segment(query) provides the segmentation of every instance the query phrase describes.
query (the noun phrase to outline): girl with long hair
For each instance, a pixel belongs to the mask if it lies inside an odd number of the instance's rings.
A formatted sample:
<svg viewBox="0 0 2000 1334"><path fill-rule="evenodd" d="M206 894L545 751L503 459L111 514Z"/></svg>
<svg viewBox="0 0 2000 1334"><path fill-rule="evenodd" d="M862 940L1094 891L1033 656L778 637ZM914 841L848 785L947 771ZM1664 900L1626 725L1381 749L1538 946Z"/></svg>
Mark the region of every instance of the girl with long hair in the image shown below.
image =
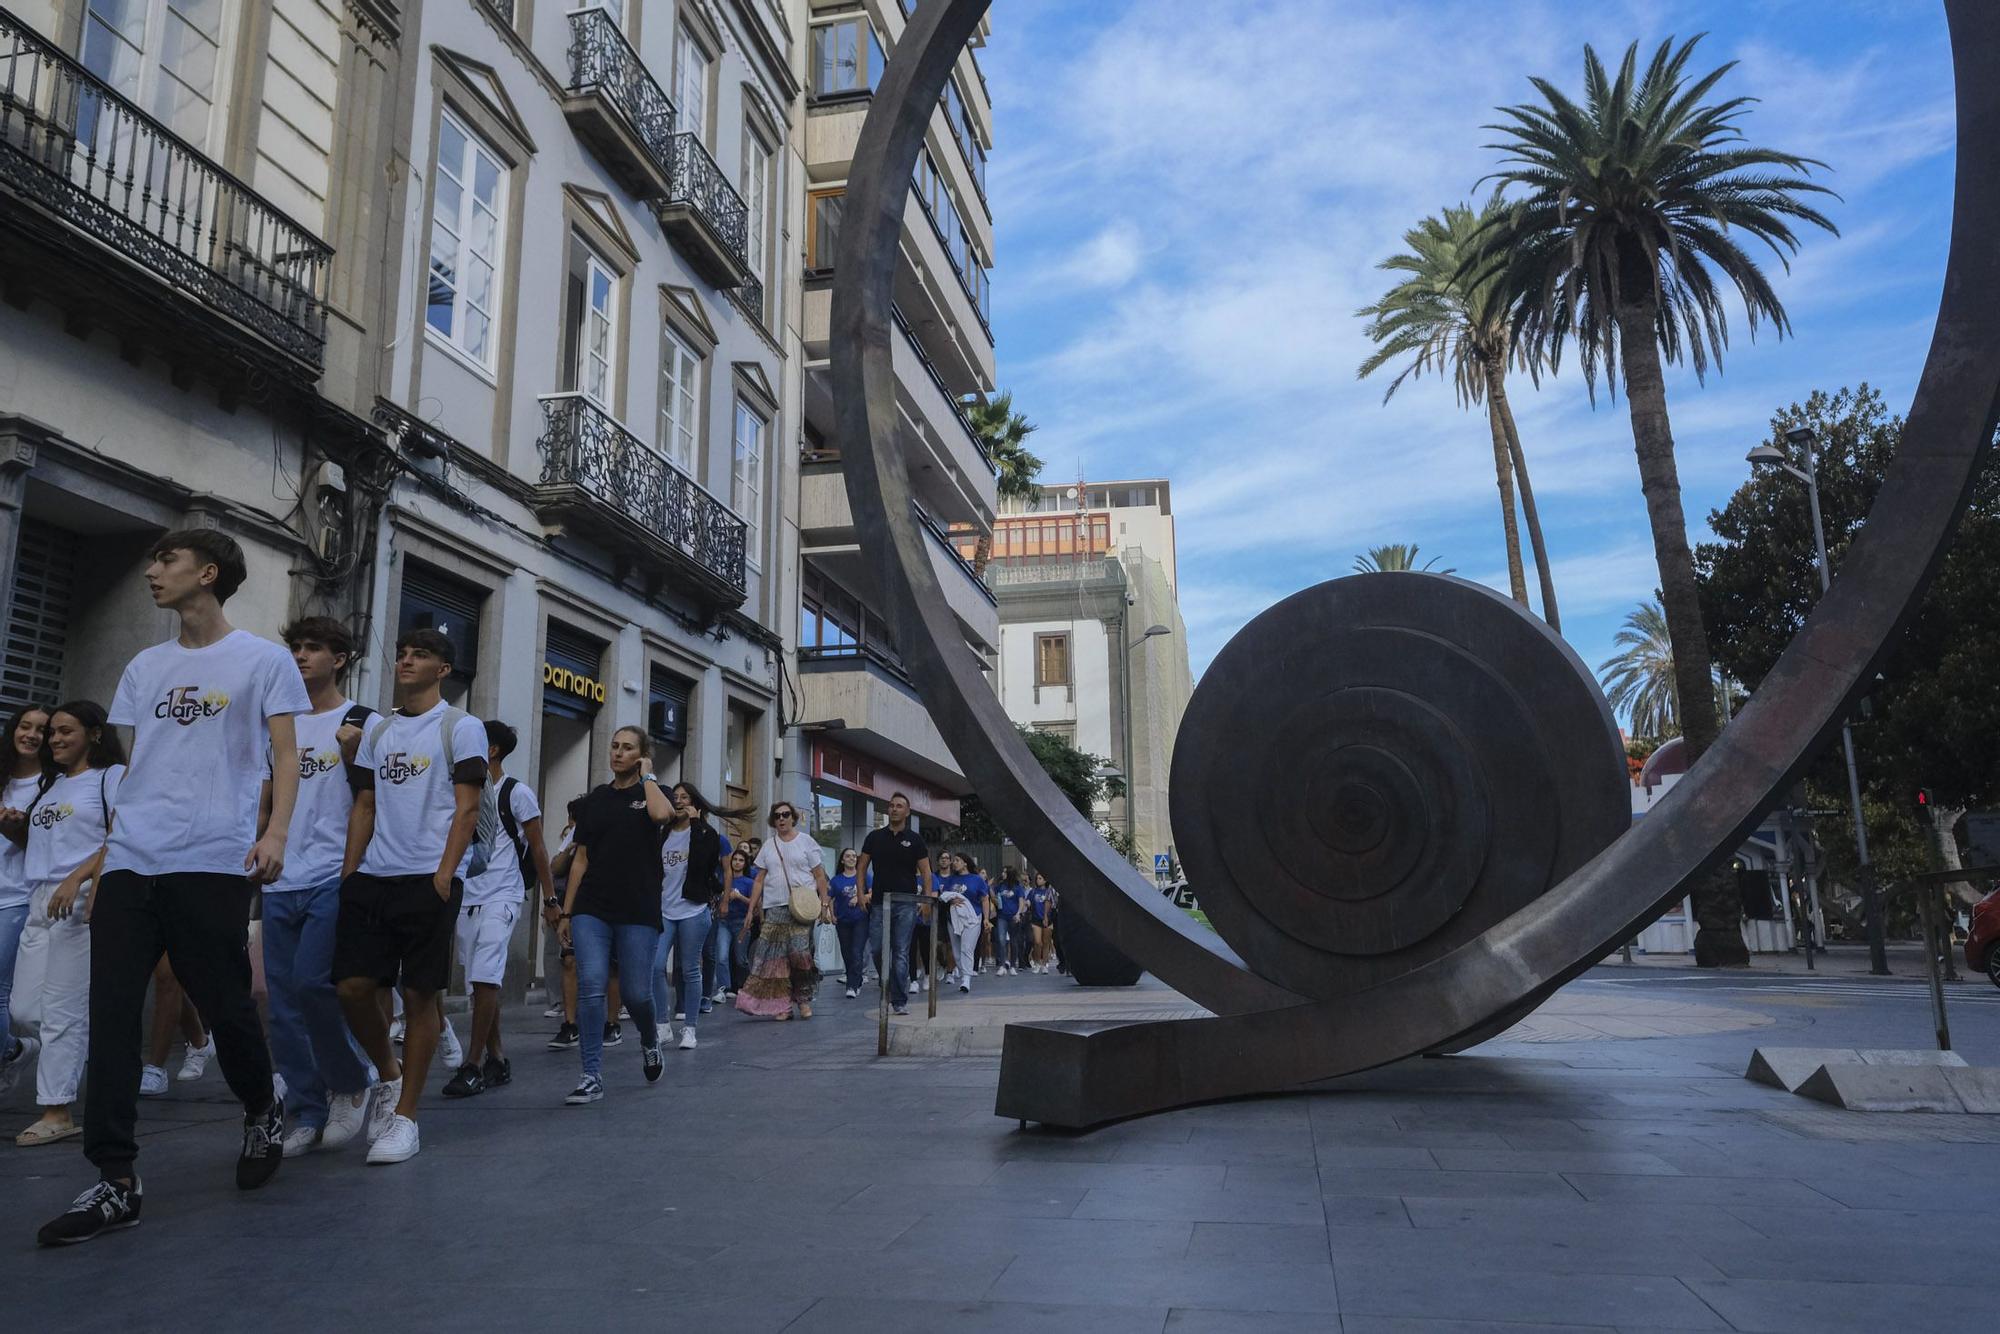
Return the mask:
<svg viewBox="0 0 2000 1334"><path fill-rule="evenodd" d="M757 854L747 925L753 936L749 975L735 1002L743 1013L780 1020L812 1018L811 1004L819 976L813 954L811 937L813 924L830 916L829 889L821 849L814 839L800 831L797 808L789 801L778 801L770 808L769 821L774 833ZM816 893L819 909L817 917L798 918L790 906L793 891L809 884Z"/></svg>
<svg viewBox="0 0 2000 1334"><path fill-rule="evenodd" d="M1027 916L1031 934L1030 972L1047 974L1053 957L1052 932L1055 894L1044 875L1037 871L1027 898Z"/></svg>
<svg viewBox="0 0 2000 1334"><path fill-rule="evenodd" d="M32 887L29 914L21 940L15 981L22 998L21 1015L38 1025L41 1048L37 1069L37 1101L42 1117L15 1137L18 1146L41 1146L81 1134L72 1112L88 1052L91 941L88 921L126 757L115 732L108 726L105 708L91 700L66 702L50 712L42 753L51 775L26 812L26 876Z"/></svg>
<svg viewBox="0 0 2000 1334"><path fill-rule="evenodd" d="M844 995L851 999L858 995L863 984L869 949L868 910L859 902L866 892L856 876L859 854L854 848L841 848L836 859L836 872L829 880L835 927L841 948L844 967Z"/></svg>
<svg viewBox="0 0 2000 1334"><path fill-rule="evenodd" d="M1012 975L1016 973L1016 939L1024 898L1019 872L1014 866L1002 869L999 883L993 896L992 928L993 956L996 961L996 975Z"/></svg>
<svg viewBox="0 0 2000 1334"><path fill-rule="evenodd" d="M683 781L672 786L673 814L662 847L663 871L661 908L664 927L653 963L651 982L656 1022L661 1025L663 1042L673 1036L666 1015L682 1022L677 1049L693 1051L696 1047L699 1014L712 1006L703 972L710 958L715 906L724 893L723 874L724 840L708 819L714 808L694 785ZM672 969L679 1002L670 997L668 955L673 955ZM738 818L748 811L722 812Z"/></svg>
<svg viewBox="0 0 2000 1334"><path fill-rule="evenodd" d="M737 847L728 856L729 880L725 888L722 918L727 944L726 957L720 974L726 981L722 997L733 1000L747 974L747 919L754 880L751 855L743 847Z"/></svg>
<svg viewBox="0 0 2000 1334"><path fill-rule="evenodd" d="M976 970L976 955L985 923L986 905L990 890L974 859L962 853L953 854L957 872L957 888L960 902L949 909L956 964L955 978L962 994L970 991L970 980Z"/></svg>
<svg viewBox="0 0 2000 1334"><path fill-rule="evenodd" d="M7 765L4 789L0 789L0 874L0 1097L9 1092L40 1044L34 1040L15 1038L11 1032L9 1004L14 983L18 946L27 921L32 888L26 873L27 811L55 775L42 747L50 719L49 709L35 704L20 707L7 722L4 744L0 744L0 762Z"/></svg>

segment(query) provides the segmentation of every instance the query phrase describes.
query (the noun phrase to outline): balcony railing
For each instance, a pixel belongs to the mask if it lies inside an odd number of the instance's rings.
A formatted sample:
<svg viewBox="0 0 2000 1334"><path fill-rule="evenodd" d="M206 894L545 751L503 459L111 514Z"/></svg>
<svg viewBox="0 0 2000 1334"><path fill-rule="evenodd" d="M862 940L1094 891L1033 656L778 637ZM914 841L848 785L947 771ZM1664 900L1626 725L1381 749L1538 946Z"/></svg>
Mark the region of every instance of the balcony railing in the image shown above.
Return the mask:
<svg viewBox="0 0 2000 1334"><path fill-rule="evenodd" d="M326 316L323 293L332 249L8 12L0 8L0 184L245 327L316 373L322 365Z"/></svg>
<svg viewBox="0 0 2000 1334"><path fill-rule="evenodd" d="M731 595L739 603L745 595L746 523L726 505L581 393L542 396L544 430L538 444L544 462L539 488L550 503L568 499L567 493L580 493L654 549L674 553L707 578L716 592Z"/></svg>
<svg viewBox="0 0 2000 1334"><path fill-rule="evenodd" d="M752 267L749 252L749 212L746 203L695 133L684 133L674 136L672 186L664 208L691 215L710 235L711 243L723 252L721 268L735 271L723 276L737 279L724 285L735 287L748 276Z"/></svg>
<svg viewBox="0 0 2000 1334"><path fill-rule="evenodd" d="M892 315L898 327L904 334L910 346L936 387L951 406L956 418L990 473L997 476L998 467L984 438L974 426L962 401L949 390L935 364L924 350L908 321L899 308L892 305Z"/></svg>
<svg viewBox="0 0 2000 1334"><path fill-rule="evenodd" d="M919 505L912 501L912 509L919 523L937 544L941 546L986 601L997 606L997 596L984 580L979 570L959 552L946 528Z"/></svg>
<svg viewBox="0 0 2000 1334"><path fill-rule="evenodd" d="M597 96L612 106L660 174L667 179L673 178L675 106L655 80L612 16L599 6L570 13L571 42L569 52L571 79L568 91L573 97Z"/></svg>

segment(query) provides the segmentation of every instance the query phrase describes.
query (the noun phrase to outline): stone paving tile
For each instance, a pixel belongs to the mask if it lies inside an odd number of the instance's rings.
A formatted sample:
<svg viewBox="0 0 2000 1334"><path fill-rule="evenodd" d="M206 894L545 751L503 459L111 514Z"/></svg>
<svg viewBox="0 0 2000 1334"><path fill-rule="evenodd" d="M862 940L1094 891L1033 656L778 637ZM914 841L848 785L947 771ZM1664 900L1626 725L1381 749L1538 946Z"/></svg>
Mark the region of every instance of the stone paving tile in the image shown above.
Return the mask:
<svg viewBox="0 0 2000 1334"><path fill-rule="evenodd" d="M1871 1334L1891 1330L1922 1330L1924 1334L1993 1334L2000 1305L2000 1285L1949 1289L1881 1283L1860 1284L1762 1279L1690 1280L1689 1287L1740 1331L1773 1334Z"/></svg>
<svg viewBox="0 0 2000 1334"><path fill-rule="evenodd" d="M1586 1331L1607 1331L1613 1327L1602 1325L1557 1324L1477 1321L1447 1321L1368 1316L1349 1314L1343 1316L1343 1334L1582 1334Z"/></svg>
<svg viewBox="0 0 2000 1334"><path fill-rule="evenodd" d="M1698 1236L1755 1240L1763 1234L1719 1206L1654 1203L1593 1204L1579 1199L1575 1201L1409 1199L1403 1202L1416 1228L1477 1228L1523 1236L1588 1239L1610 1235L1670 1239Z"/></svg>
<svg viewBox="0 0 2000 1334"><path fill-rule="evenodd" d="M1915 1229L1906 1223L1832 1229L1803 1226L1790 1233L1752 1241L1691 1238L1687 1245L1708 1259L1719 1272L1717 1277L1809 1280L1840 1284L1867 1283L1958 1286L1986 1281L1982 1263L1958 1247L1943 1243L1930 1229L1936 1219L1927 1219L1925 1229ZM2000 1312L1996 1312L1995 1324L2000 1327Z"/></svg>
<svg viewBox="0 0 2000 1334"><path fill-rule="evenodd" d="M1328 1234L1325 1226L1203 1222L1194 1224L1185 1255L1191 1260L1220 1259L1291 1263L1318 1263L1328 1260Z"/></svg>
<svg viewBox="0 0 2000 1334"><path fill-rule="evenodd" d="M1346 1264L1429 1266L1453 1275L1508 1273L1653 1275L1667 1277L1723 1277L1727 1271L1708 1260L1692 1241L1659 1237L1593 1233L1566 1229L1536 1234L1491 1225L1397 1230L1375 1227L1332 1227L1327 1232L1327 1245L1337 1269Z"/></svg>
<svg viewBox="0 0 2000 1334"><path fill-rule="evenodd" d="M1320 1184L1323 1195L1399 1196L1406 1198L1467 1198L1579 1200L1580 1196L1560 1174L1552 1172L1507 1172L1376 1169L1321 1169Z"/></svg>
<svg viewBox="0 0 2000 1334"><path fill-rule="evenodd" d="M1253 1312L1177 1307L1169 1313L1163 1334L1297 1334L1301 1331L1340 1331L1343 1322L1338 1315L1322 1314L1306 1319L1294 1312Z"/></svg>
<svg viewBox="0 0 2000 1334"><path fill-rule="evenodd" d="M1315 1155L1318 1166L1332 1169L1379 1168L1429 1170L1439 1167L1438 1153L1448 1151L1468 1153L1496 1152L1498 1147L1460 1150L1447 1150L1408 1146L1367 1146L1335 1142L1320 1144Z"/></svg>
<svg viewBox="0 0 2000 1334"><path fill-rule="evenodd" d="M998 1220L1071 1217L1088 1193L1081 1188L1011 1187L977 1186L933 1193L918 1191L906 1186L869 1186L847 1198L833 1212L840 1215L886 1213L899 1206L908 1214L911 1205L949 1198L952 1210L961 1217ZM1171 1222L1171 1215L1148 1215L1154 1217L1167 1217Z"/></svg>
<svg viewBox="0 0 2000 1334"><path fill-rule="evenodd" d="M1010 1301L951 1302L831 1297L817 1301L785 1329L787 1334L880 1334L884 1331L921 1331L925 1334L1010 1334L1086 1327L1094 1334L1158 1334L1169 1315L1165 1309L1086 1307Z"/></svg>
<svg viewBox="0 0 2000 1334"><path fill-rule="evenodd" d="M1012 1161L1003 1163L991 1173L984 1184L1007 1189L1037 1189L1045 1187L1105 1187L1117 1190L1142 1191L1159 1188L1190 1190L1221 1190L1228 1168L1219 1164L1132 1163L1069 1163Z"/></svg>
<svg viewBox="0 0 2000 1334"><path fill-rule="evenodd" d="M969 1252L987 1251L1026 1257L1054 1256L1168 1260L1176 1261L1186 1254L1195 1228L1206 1225L1175 1221L1047 1218L994 1220L960 1218L945 1200L931 1205L938 1211L920 1217L888 1245L930 1248L946 1254L962 1248ZM1326 1254L1322 1232L1320 1258Z"/></svg>
<svg viewBox="0 0 2000 1334"><path fill-rule="evenodd" d="M1409 1210L1403 1199L1390 1197L1338 1196L1323 1199L1323 1218L1328 1228L1379 1227L1407 1229L1413 1226Z"/></svg>
<svg viewBox="0 0 2000 1334"><path fill-rule="evenodd" d="M1241 1222L1309 1225L1323 1221L1324 1213L1319 1199L1219 1191L1153 1190L1140 1193L1095 1186L1085 1193L1071 1216L1081 1219L1088 1218L1204 1222Z"/></svg>
<svg viewBox="0 0 2000 1334"><path fill-rule="evenodd" d="M1673 1204L1753 1204L1812 1205L1830 1197L1794 1179L1739 1176L1732 1177L1611 1175L1570 1172L1563 1175L1584 1197L1595 1202L1631 1202Z"/></svg>
<svg viewBox="0 0 2000 1334"><path fill-rule="evenodd" d="M1310 1197L1319 1193L1319 1170L1309 1159L1305 1165L1279 1167L1255 1165L1230 1165L1222 1188L1229 1192L1274 1194Z"/></svg>
<svg viewBox="0 0 2000 1334"><path fill-rule="evenodd" d="M1982 1179L1989 1184L1996 1179L1990 1169L1982 1175L1979 1164L1969 1159L1958 1172L1921 1176L1868 1170L1834 1175L1823 1162L1815 1173L1800 1173L1799 1180L1821 1194L1855 1210L1919 1209L1935 1213L1983 1213L1991 1218L1995 1203L1989 1192L1974 1188L1971 1183ZM1801 1202L1764 1198L1753 1203L1776 1205Z"/></svg>
<svg viewBox="0 0 2000 1334"><path fill-rule="evenodd" d="M1333 1266L1327 1261L1291 1264L1227 1259L1187 1259L1170 1266L1146 1261L1015 1260L985 1294L991 1300L1027 1300L1057 1292L1087 1305L1160 1307L1204 1306L1241 1311L1337 1312L1338 1303Z"/></svg>
<svg viewBox="0 0 2000 1334"><path fill-rule="evenodd" d="M1438 1166L1445 1170L1466 1170L1552 1172L1585 1172L1642 1175L1679 1175L1681 1170L1651 1152L1607 1150L1439 1150L1431 1151Z"/></svg>
<svg viewBox="0 0 2000 1334"><path fill-rule="evenodd" d="M1477 1282L1459 1280L1427 1264L1392 1266L1340 1263L1335 1266L1343 1315L1394 1316L1415 1319L1480 1320L1507 1322L1565 1322L1607 1325L1615 1321L1641 1328L1728 1329L1728 1325L1679 1280L1655 1276L1515 1273L1481 1275Z"/></svg>

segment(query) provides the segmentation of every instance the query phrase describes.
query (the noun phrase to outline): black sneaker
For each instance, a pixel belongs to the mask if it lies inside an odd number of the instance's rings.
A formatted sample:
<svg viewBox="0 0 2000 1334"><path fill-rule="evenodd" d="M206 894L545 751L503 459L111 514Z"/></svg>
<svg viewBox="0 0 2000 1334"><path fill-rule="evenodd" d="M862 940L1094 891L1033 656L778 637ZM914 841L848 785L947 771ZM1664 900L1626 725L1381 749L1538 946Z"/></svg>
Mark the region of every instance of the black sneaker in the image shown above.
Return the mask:
<svg viewBox="0 0 2000 1334"><path fill-rule="evenodd" d="M655 1045L644 1049L642 1053L643 1066L645 1078L649 1083L655 1082L660 1078L663 1071L663 1056L659 1047Z"/></svg>
<svg viewBox="0 0 2000 1334"><path fill-rule="evenodd" d="M580 1041L580 1031L574 1023L564 1022L546 1046L551 1050L567 1050L576 1048Z"/></svg>
<svg viewBox="0 0 2000 1334"><path fill-rule="evenodd" d="M604 1089L600 1079L596 1076L586 1075L580 1083L565 1099L566 1105L577 1106L598 1102L604 1098Z"/></svg>
<svg viewBox="0 0 2000 1334"><path fill-rule="evenodd" d="M140 1221L142 1189L137 1176L129 1188L110 1181L101 1181L77 1197L67 1212L41 1227L37 1235L38 1244L47 1247L71 1245L88 1241L104 1232L136 1226Z"/></svg>
<svg viewBox="0 0 2000 1334"><path fill-rule="evenodd" d="M606 1025L603 1034L603 1046L609 1046L620 1045L624 1039L621 1026L614 1022Z"/></svg>
<svg viewBox="0 0 2000 1334"><path fill-rule="evenodd" d="M443 1096L454 1098L470 1097L485 1091L486 1085L480 1066L470 1063L462 1064L442 1090Z"/></svg>
<svg viewBox="0 0 2000 1334"><path fill-rule="evenodd" d="M276 1172L282 1161L285 1124L282 1104L274 1100L264 1112L245 1116L243 1148L236 1167L236 1185L243 1190L255 1189L267 1183Z"/></svg>
<svg viewBox="0 0 2000 1334"><path fill-rule="evenodd" d="M511 1083L511 1063L508 1059L489 1056L481 1068L481 1074L486 1088L493 1089Z"/></svg>

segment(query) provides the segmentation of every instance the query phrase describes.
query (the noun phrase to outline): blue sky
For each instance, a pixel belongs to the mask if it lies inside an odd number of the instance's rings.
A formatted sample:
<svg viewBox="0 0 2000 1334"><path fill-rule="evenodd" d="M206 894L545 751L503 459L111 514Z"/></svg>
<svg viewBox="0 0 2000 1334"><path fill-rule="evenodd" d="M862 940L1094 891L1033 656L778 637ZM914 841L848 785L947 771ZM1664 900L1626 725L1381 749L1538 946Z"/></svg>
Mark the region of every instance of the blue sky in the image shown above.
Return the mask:
<svg viewBox="0 0 2000 1334"><path fill-rule="evenodd" d="M1902 412L1921 366L1944 268L1953 150L1949 54L1941 8L1930 0L1547 1L1371 0L995 0L993 40L981 56L997 109L991 192L1000 242L994 288L1002 383L1036 422L1045 480L1165 475L1175 483L1182 599L1197 674L1241 625L1282 595L1348 571L1355 554L1378 542L1413 541L1463 575L1506 587L1490 441L1483 413L1461 411L1442 381L1411 381L1384 407L1384 382L1354 378L1368 347L1354 312L1388 286L1376 267L1419 217L1465 198L1493 163L1492 108L1530 99L1530 73L1577 92L1585 41L1614 58L1629 42L1708 32L1696 64L1740 63L1719 91L1760 97L1744 126L1753 141L1826 160L1840 237L1811 233L1789 275L1770 265L1796 329L1792 340L1750 339L1737 307L1722 374L1668 373L1690 536L1702 541L1707 514L1738 484L1773 411L1819 388L1870 381ZM1621 618L1657 586L1623 399L1592 404L1569 365L1538 392L1522 378L1511 389L1547 534L1567 636L1593 668L1606 656Z"/></svg>

